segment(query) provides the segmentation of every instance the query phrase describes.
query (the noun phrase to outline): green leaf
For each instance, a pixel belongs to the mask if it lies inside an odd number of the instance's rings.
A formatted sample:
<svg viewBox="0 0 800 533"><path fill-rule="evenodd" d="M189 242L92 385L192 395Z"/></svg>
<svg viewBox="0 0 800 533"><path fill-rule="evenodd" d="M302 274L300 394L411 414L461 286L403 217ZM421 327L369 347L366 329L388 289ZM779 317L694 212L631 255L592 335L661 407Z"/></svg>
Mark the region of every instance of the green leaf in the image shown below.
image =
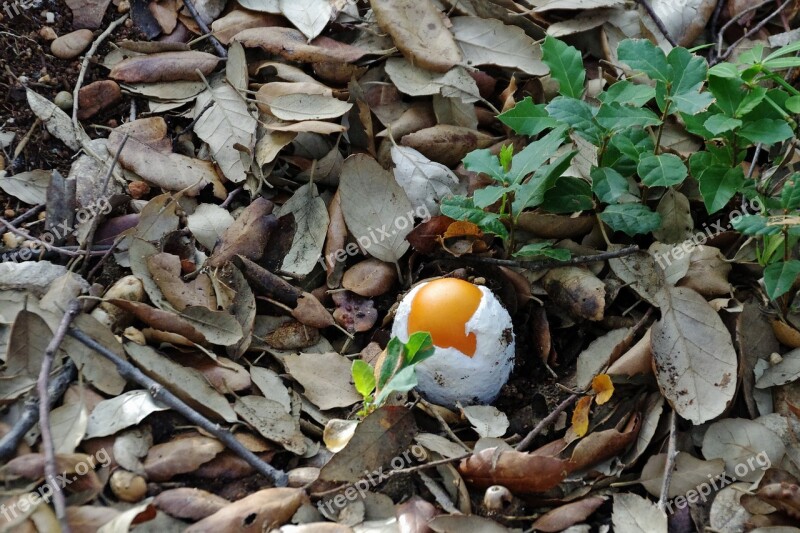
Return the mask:
<svg viewBox="0 0 800 533"><path fill-rule="evenodd" d="M434 347L432 338L429 332L416 332L410 335L409 339L405 344L405 359L407 365L419 363L430 357L434 354Z"/></svg>
<svg viewBox="0 0 800 533"><path fill-rule="evenodd" d="M739 135L744 138L755 144L759 143L768 144L772 144L783 141L793 136L792 128L784 120L768 119L762 119L751 122L746 122L739 131Z"/></svg>
<svg viewBox="0 0 800 533"><path fill-rule="evenodd" d="M621 80L610 86L607 91L603 92L598 95L598 99L605 104L617 103L636 107L640 107L648 103L651 99L655 97L655 91L652 87L642 84L636 84L626 80Z"/></svg>
<svg viewBox="0 0 800 533"><path fill-rule="evenodd" d="M661 225L661 216L651 210L646 206L638 203L621 204L609 205L600 216L601 220L615 231L621 231L630 236L638 234L645 234L658 229Z"/></svg>
<svg viewBox="0 0 800 533"><path fill-rule="evenodd" d="M463 159L463 163L466 169L473 172L483 173L500 182L505 183L507 178L498 157L491 153L489 149L477 149L467 154Z"/></svg>
<svg viewBox="0 0 800 533"><path fill-rule="evenodd" d="M658 80L666 82L670 80L672 73L667 62L667 58L662 50L648 40L642 39L627 39L620 42L617 52L620 61L630 66L633 70L637 70L645 73L653 80Z"/></svg>
<svg viewBox="0 0 800 533"><path fill-rule="evenodd" d="M776 50L769 54L764 60L765 62L776 59L776 58L791 54L795 54L796 52L800 51L800 41L795 41L794 43L787 45Z"/></svg>
<svg viewBox="0 0 800 533"><path fill-rule="evenodd" d="M512 206L512 212L516 218L524 209L540 205L544 200L545 193L553 187L569 166L572 159L577 153L575 150L559 157L556 161L540 168L532 177L529 181L519 186L515 192L515 196Z"/></svg>
<svg viewBox="0 0 800 533"><path fill-rule="evenodd" d="M467 220L477 225L485 232L494 234L504 239L508 239L508 231L501 221L500 214L486 212L481 209L474 206L472 199L459 196L443 198L440 208L443 214L457 220Z"/></svg>
<svg viewBox="0 0 800 533"><path fill-rule="evenodd" d="M700 93L703 83L707 80L708 66L705 59L681 47L676 47L671 50L667 58L673 74L669 93L672 100L671 113L680 112L693 115L708 108L713 101L712 94ZM659 104L663 112L663 104Z"/></svg>
<svg viewBox="0 0 800 533"><path fill-rule="evenodd" d="M800 95L796 95L791 97L787 99L784 105L788 111L794 114L800 114Z"/></svg>
<svg viewBox="0 0 800 533"><path fill-rule="evenodd" d="M743 234L755 236L776 235L781 233L782 229L780 225L768 225L768 219L760 215L745 215L731 220L732 227Z"/></svg>
<svg viewBox="0 0 800 533"><path fill-rule="evenodd" d="M764 283L767 294L770 299L774 300L781 296L790 290L800 274L800 260L789 260L791 261L779 262L767 266L764 270Z"/></svg>
<svg viewBox="0 0 800 533"><path fill-rule="evenodd" d="M699 188L705 204L708 214L712 214L723 208L728 203L744 184L744 173L741 166L733 167L715 166L708 167L696 178L699 182Z"/></svg>
<svg viewBox="0 0 800 533"><path fill-rule="evenodd" d="M563 144L566 131L565 127L561 126L553 130L539 140L531 143L513 157L511 169L508 176L512 183L519 183L527 176L539 169L549 158L553 156L558 148Z"/></svg>
<svg viewBox="0 0 800 533"><path fill-rule="evenodd" d="M547 211L553 213L574 213L592 209L593 207L591 186L586 180L574 177L563 177L556 182L555 186L546 192L541 207Z"/></svg>
<svg viewBox="0 0 800 533"><path fill-rule="evenodd" d="M492 186L488 186L484 188L475 190L473 197L474 206L483 209L493 204L502 198L502 196L512 190L507 187Z"/></svg>
<svg viewBox="0 0 800 533"><path fill-rule="evenodd" d="M688 176L688 171L682 160L678 156L671 154L661 154L642 157L638 165L637 170L642 182L649 187L658 186L662 186L667 187L681 183Z"/></svg>
<svg viewBox="0 0 800 533"><path fill-rule="evenodd" d="M712 76L709 79L709 89L716 99L716 104L724 114L730 117L736 117L736 112L746 92L742 88L742 80L735 78L724 78Z"/></svg>
<svg viewBox="0 0 800 533"><path fill-rule="evenodd" d="M411 390L416 387L418 383L416 373L416 365L411 365L402 369L387 383L385 387L381 389L374 402L376 406L381 406L385 402L389 395L395 392L406 392Z"/></svg>
<svg viewBox="0 0 800 533"><path fill-rule="evenodd" d="M523 135L534 136L547 129L557 126L559 122L549 116L544 104L534 104L531 97L526 97L513 108L499 115L498 118L501 122L508 126L518 134Z"/></svg>
<svg viewBox="0 0 800 533"><path fill-rule="evenodd" d="M729 117L723 114L713 114L704 122L703 126L710 132L715 135L718 135L722 133L736 129L742 126L742 121L738 119Z"/></svg>
<svg viewBox="0 0 800 533"><path fill-rule="evenodd" d="M745 95L740 102L736 111L736 117L741 117L752 111L754 109L762 102L767 95L767 89L764 87L758 86L745 93Z"/></svg>
<svg viewBox="0 0 800 533"><path fill-rule="evenodd" d="M356 390L366 399L373 391L376 385L373 369L369 364L362 360L357 359L352 362L351 372Z"/></svg>
<svg viewBox="0 0 800 533"><path fill-rule="evenodd" d="M601 202L612 204L625 195L630 193L628 180L615 170L609 167L591 168L592 190Z"/></svg>
<svg viewBox="0 0 800 533"><path fill-rule="evenodd" d="M642 154L648 153L652 153L654 149L654 142L646 130L639 128L634 128L628 131L620 132L611 138L611 145L637 164Z"/></svg>
<svg viewBox="0 0 800 533"><path fill-rule="evenodd" d="M778 70L790 68L795 68L800 66L800 58L796 57L790 58L783 58L766 61L763 63L763 67L769 70Z"/></svg>
<svg viewBox="0 0 800 533"><path fill-rule="evenodd" d="M594 144L599 145L601 141L602 133L600 128L594 118L594 112L591 106L584 101L568 97L560 96L553 99L546 107L551 117L567 125L582 137L590 142Z"/></svg>
<svg viewBox="0 0 800 533"><path fill-rule="evenodd" d="M580 99L584 91L585 73L580 52L575 48L551 36L547 36L542 46L542 60L550 69L551 77L559 83L559 94Z"/></svg>
<svg viewBox="0 0 800 533"><path fill-rule="evenodd" d="M781 208L789 210L800 208L800 173L795 173L786 180L781 191Z"/></svg>
<svg viewBox="0 0 800 533"><path fill-rule="evenodd" d="M503 145L500 150L498 158L501 166L504 172L506 173L510 170L513 156L514 152L514 147L513 143L508 145Z"/></svg>
<svg viewBox="0 0 800 533"><path fill-rule="evenodd" d="M722 62L724 63L719 63L710 68L708 72L709 76L719 77L720 78L740 78L739 68L734 64L726 62Z"/></svg>
<svg viewBox="0 0 800 533"><path fill-rule="evenodd" d="M380 369L379 370L379 377L377 385L378 390L383 389L397 368L401 358L403 349L403 344L397 337L393 337L387 345L386 352L386 356Z"/></svg>
<svg viewBox="0 0 800 533"><path fill-rule="evenodd" d="M533 243L525 245L513 255L514 257L525 258L539 257L540 256L558 260L561 261L568 261L571 257L571 252L567 249L557 248L553 248L552 243L548 242L543 242L539 243Z"/></svg>
<svg viewBox="0 0 800 533"><path fill-rule="evenodd" d="M596 119L597 123L607 130L614 131L623 130L635 127L657 126L661 123L660 118L653 112L645 108L637 108L629 106L623 106L618 103L602 104L597 112Z"/></svg>

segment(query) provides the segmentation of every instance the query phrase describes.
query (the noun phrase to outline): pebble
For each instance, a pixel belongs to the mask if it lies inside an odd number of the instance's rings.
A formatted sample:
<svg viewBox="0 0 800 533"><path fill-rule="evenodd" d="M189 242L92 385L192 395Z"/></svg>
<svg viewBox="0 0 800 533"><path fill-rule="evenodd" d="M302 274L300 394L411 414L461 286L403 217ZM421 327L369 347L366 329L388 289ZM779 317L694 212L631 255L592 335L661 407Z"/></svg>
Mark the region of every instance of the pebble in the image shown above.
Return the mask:
<svg viewBox="0 0 800 533"><path fill-rule="evenodd" d="M39 29L39 36L46 41L53 41L58 37L56 33L53 28L48 26L45 26Z"/></svg>
<svg viewBox="0 0 800 533"><path fill-rule="evenodd" d="M70 92L65 91L61 91L55 96L54 102L57 106L63 110L67 111L72 109L74 101L73 96Z"/></svg>
<svg viewBox="0 0 800 533"><path fill-rule="evenodd" d="M101 110L121 100L122 96L120 87L117 83L111 80L100 80L92 83L80 89L78 96L79 108L77 117L82 120L91 117Z"/></svg>
<svg viewBox="0 0 800 533"><path fill-rule="evenodd" d="M51 46L51 50L54 56L63 59L71 59L76 57L82 53L89 45L93 39L92 31L87 29L80 29L59 37L52 42Z"/></svg>
<svg viewBox="0 0 800 533"><path fill-rule="evenodd" d="M49 11L45 13L45 19L47 24L53 24L55 21L55 14L52 12L49 12Z"/></svg>

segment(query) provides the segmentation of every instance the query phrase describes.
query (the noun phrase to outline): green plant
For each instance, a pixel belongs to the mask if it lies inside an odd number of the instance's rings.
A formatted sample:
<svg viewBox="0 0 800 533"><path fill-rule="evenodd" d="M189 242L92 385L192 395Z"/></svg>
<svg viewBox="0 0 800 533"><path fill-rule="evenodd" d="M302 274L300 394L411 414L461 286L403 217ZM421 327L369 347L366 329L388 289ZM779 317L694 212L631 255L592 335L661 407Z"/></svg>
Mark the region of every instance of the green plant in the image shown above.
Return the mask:
<svg viewBox="0 0 800 533"><path fill-rule="evenodd" d="M617 48L618 61L633 70L633 76L616 81L592 99L585 98L585 71L579 50L549 36L542 45L543 58L559 88L559 95L547 103L535 104L529 96L497 118L518 134L537 139L515 155L507 146L496 156L486 149L472 152L463 159L466 169L486 174L497 183L475 192L472 198L456 197L442 201L442 213L457 219L467 219L504 240L507 254L544 254L553 248L538 242L514 251L514 228L523 210L537 208L545 212L562 213L593 210L604 224L631 237L661 229L661 215L650 207L669 189L679 190L689 177L694 180L709 215L724 208L738 193L750 199L759 198L768 209L795 210L797 202L769 197L770 184L748 180L742 165L751 147L777 144L793 137L796 124L792 114L800 113L800 93L775 72L800 65L800 42L765 55L759 46L741 55L735 63L721 63L710 69L705 59L680 46L667 53L646 39L623 40ZM784 248L782 263L789 262L789 249L797 241L793 224L759 225L764 244L761 250L763 265L777 257L776 250ZM704 140L703 148L686 159L664 145L665 131L677 125ZM794 271L800 272L800 262L768 267L765 277L771 299L776 297ZM566 174L579 150L583 166L590 168L580 179ZM744 217L740 231L754 231L758 224ZM773 283L773 274L779 271L782 283ZM578 151L564 145L571 137ZM499 200L499 209L489 210Z"/></svg>
<svg viewBox="0 0 800 533"><path fill-rule="evenodd" d="M417 386L417 380L415 366L433 355L434 348L430 334L426 332L416 332L410 336L408 342L404 343L396 337L392 338L387 345L384 357L376 379L373 367L359 359L353 361L351 371L356 390L363 396L363 408L358 412L359 416L365 416L384 404L391 393L408 391Z"/></svg>

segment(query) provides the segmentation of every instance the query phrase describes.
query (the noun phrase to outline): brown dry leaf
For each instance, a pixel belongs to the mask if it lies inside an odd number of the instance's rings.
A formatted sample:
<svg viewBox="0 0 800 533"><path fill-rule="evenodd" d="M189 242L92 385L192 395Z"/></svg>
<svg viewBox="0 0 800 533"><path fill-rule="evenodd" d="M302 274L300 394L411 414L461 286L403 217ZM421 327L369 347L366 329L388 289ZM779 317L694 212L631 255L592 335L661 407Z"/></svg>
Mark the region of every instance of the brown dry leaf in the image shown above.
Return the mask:
<svg viewBox="0 0 800 533"><path fill-rule="evenodd" d="M305 353L288 356L284 360L287 370L296 381L304 387L304 394L310 401L323 410L350 406L362 399L355 389L351 381L350 364L349 359L334 352L321 354ZM319 368L325 368L325 372L320 372Z"/></svg>
<svg viewBox="0 0 800 533"><path fill-rule="evenodd" d="M409 449L417 430L413 414L404 407L396 406L385 406L379 408L367 416L357 427L355 433L343 450L334 455L331 459L320 471L320 480L344 482L355 482L363 477L365 471L371 472L378 468L388 466L390 461Z"/></svg>
<svg viewBox="0 0 800 533"><path fill-rule="evenodd" d="M635 412L629 419L623 429L613 428L600 431L594 431L579 441L572 452L570 462L576 470L582 470L602 462L616 455L622 454L637 438L641 425L641 416Z"/></svg>
<svg viewBox="0 0 800 533"><path fill-rule="evenodd" d="M264 339L267 344L272 347L279 350L298 350L312 346L318 342L320 338L319 330L305 325L295 320L291 320L282 324L276 329L265 336Z"/></svg>
<svg viewBox="0 0 800 533"><path fill-rule="evenodd" d="M496 138L478 131L458 126L446 125L439 125L409 133L401 138L401 144L415 149L432 161L440 163L448 167L454 167L470 152L476 149L489 147L495 142Z"/></svg>
<svg viewBox="0 0 800 533"><path fill-rule="evenodd" d="M312 63L326 61L348 63L356 61L369 52L340 42L327 37L318 37L309 43L304 35L300 31L290 28L278 27L246 29L235 35L232 39L240 42L246 47L259 47L269 53L279 55L289 61L307 62Z"/></svg>
<svg viewBox="0 0 800 533"><path fill-rule="evenodd" d="M670 403L682 417L698 425L723 413L733 399L737 382L737 357L730 334L718 315L702 296L690 289L670 287L666 290L661 304L662 318L653 326L651 344L659 387Z"/></svg>
<svg viewBox="0 0 800 533"><path fill-rule="evenodd" d="M755 376L753 370L760 359L768 360L771 354L779 351L779 343L771 327L769 318L762 312L759 305L751 300L744 303L742 312L737 316L735 338L741 360L740 374L742 378L741 389L750 415L755 418L759 415L756 398L763 391L754 391ZM766 393L769 397L771 401L771 394Z"/></svg>
<svg viewBox="0 0 800 533"><path fill-rule="evenodd" d="M147 257L146 262L154 280L164 296L178 311L182 311L188 306L202 306L212 309L217 309L216 300L211 280L207 274L201 274L189 282L184 282L181 278L181 261L178 256L166 253L159 253Z"/></svg>
<svg viewBox="0 0 800 533"><path fill-rule="evenodd" d="M756 420L737 418L726 418L713 423L708 428L703 438L702 448L703 456L709 460L718 458L725 461L725 471L729 476L738 480L756 482L762 478L766 465L780 465L786 452L786 448L780 437L765 425ZM748 470L743 474L736 468L744 464Z"/></svg>
<svg viewBox="0 0 800 533"><path fill-rule="evenodd" d="M596 217L589 215L584 215L575 217L530 211L525 211L520 214L518 220L518 226L522 229L529 232L538 237L545 239L554 239L575 238L583 236L590 232L596 223Z"/></svg>
<svg viewBox="0 0 800 533"><path fill-rule="evenodd" d="M120 510L105 506L86 506L68 506L66 509L66 515L67 523L71 531L78 532L92 532L97 531L100 527L116 518L120 514Z"/></svg>
<svg viewBox="0 0 800 533"><path fill-rule="evenodd" d="M681 193L669 187L660 200L656 210L661 215L662 223L660 228L652 232L654 237L660 241L668 244L681 243L690 236L694 225L691 214L689 201L687 197Z"/></svg>
<svg viewBox="0 0 800 533"><path fill-rule="evenodd" d="M200 520L220 510L230 503L227 499L197 488L181 487L163 491L154 498L153 505L160 510L174 517L191 520Z"/></svg>
<svg viewBox="0 0 800 533"><path fill-rule="evenodd" d="M149 11L156 20L164 33L168 34L172 32L177 24L178 15L177 10L177 4L175 0L159 0L148 3L148 7Z"/></svg>
<svg viewBox="0 0 800 533"><path fill-rule="evenodd" d="M670 0L653 0L651 4L652 9L662 22L673 39L681 46L689 47L703 31L712 15L717 4L716 0L682 0L678 1ZM640 5L639 10L643 27L643 33L648 33L658 40L663 39L663 35L647 12Z"/></svg>
<svg viewBox="0 0 800 533"><path fill-rule="evenodd" d="M137 56L125 59L114 65L109 73L109 77L119 81L130 83L188 80L200 80L195 70L200 70L204 76L209 75L216 67L219 61L218 57L208 53L196 51L183 51L179 52L166 52Z"/></svg>
<svg viewBox="0 0 800 533"><path fill-rule="evenodd" d="M4 404L14 400L32 388L36 383L48 343L52 337L52 333L48 325L39 315L23 309L18 313L11 329L4 370L0 376L0 403Z"/></svg>
<svg viewBox="0 0 800 533"><path fill-rule="evenodd" d="M353 333L369 331L375 324L378 317L378 313L371 299L364 298L349 291L335 292L333 298L336 308L333 314L334 319L344 328L349 332Z"/></svg>
<svg viewBox="0 0 800 533"><path fill-rule="evenodd" d="M534 522L532 527L538 531L549 532L559 532L586 520L591 515L606 501L606 498L601 496L592 496L573 502L565 504L549 511L540 517Z"/></svg>
<svg viewBox="0 0 800 533"><path fill-rule="evenodd" d="M630 493L614 494L614 506L612 515L614 531L621 533L639 533L643 531L650 533L667 533L668 529L667 515L654 504L636 494Z"/></svg>
<svg viewBox="0 0 800 533"><path fill-rule="evenodd" d="M153 446L149 451L144 463L145 470L150 481L167 481L178 475L195 471L201 465L211 460L226 448L220 441L213 438L199 435L192 435L169 441L165 443Z"/></svg>
<svg viewBox="0 0 800 533"><path fill-rule="evenodd" d="M422 253L431 254L440 249L441 249L441 238L447 230L455 221L449 217L440 215L433 217L429 220L417 225L409 234L407 238L408 241L414 249Z"/></svg>
<svg viewBox="0 0 800 533"><path fill-rule="evenodd" d="M267 488L249 495L235 502L229 504L210 516L188 527L185 533L259 533L272 530L288 522L301 505L309 503L309 499L304 489L296 488Z"/></svg>
<svg viewBox="0 0 800 533"><path fill-rule="evenodd" d="M442 514L435 517L428 525L431 530L437 533L455 533L463 531L476 531L482 533L508 533L510 530L493 520L476 515L454 514L446 515Z"/></svg>
<svg viewBox="0 0 800 533"><path fill-rule="evenodd" d="M668 498L675 498L708 483L709 479L718 478L724 471L724 460L718 459L705 461L697 458L686 452L678 452L675 463L668 494ZM651 496L660 497L666 460L666 454L651 455L642 469L639 481Z"/></svg>
<svg viewBox="0 0 800 533"><path fill-rule="evenodd" d="M279 444L289 451L298 455L306 454L307 446L300 428L299 420L285 411L284 406L277 402L263 397L250 395L237 398L234 408L238 414L260 434L264 437Z"/></svg>
<svg viewBox="0 0 800 533"><path fill-rule="evenodd" d="M455 39L464 57L464 64L473 67L481 65L494 65L519 69L528 74L535 76L546 76L549 72L549 68L541 59L541 50L539 44L519 27L514 25L505 25L500 20L475 17L453 17L452 22Z"/></svg>
<svg viewBox="0 0 800 533"><path fill-rule="evenodd" d="M640 251L628 256L610 259L608 263L610 268L619 279L625 283L647 302L658 307L663 296L665 281L663 272L657 265L657 258L646 252Z"/></svg>
<svg viewBox="0 0 800 533"><path fill-rule="evenodd" d="M211 386L222 394L227 394L244 390L249 389L252 384L249 373L244 367L224 357L218 357L216 361L212 360L205 356L197 356L202 358L197 362L197 357L183 359L202 374Z"/></svg>
<svg viewBox="0 0 800 533"><path fill-rule="evenodd" d="M213 388L201 373L194 369L185 367L169 359L150 347L128 342L125 346L126 351L133 361L144 373L157 380L167 389L195 409L215 420L222 420L233 424L237 419L236 414L224 396Z"/></svg>
<svg viewBox="0 0 800 533"><path fill-rule="evenodd" d="M588 320L597 321L603 319L605 308L605 284L587 269L578 267L560 267L549 270L542 281L543 287L551 298L577 316Z"/></svg>
<svg viewBox="0 0 800 533"><path fill-rule="evenodd" d="M112 435L126 428L137 425L148 416L154 412L167 410L168 408L156 402L146 390L131 390L109 399L100 401L94 408L89 416L85 433L85 438L94 438Z"/></svg>
<svg viewBox="0 0 800 533"><path fill-rule="evenodd" d="M235 221L225 231L208 261L210 267L219 267L237 255L241 255L249 259L256 260L260 259L272 232L277 226L277 219L272 213L275 204L263 197L259 197L248 205Z"/></svg>
<svg viewBox="0 0 800 533"><path fill-rule="evenodd" d="M371 0L370 3L379 26L392 37L395 45L409 61L425 69L437 72L445 72L462 61L461 53L452 34L444 24L444 17L431 0Z"/></svg>
<svg viewBox="0 0 800 533"><path fill-rule="evenodd" d="M333 90L326 86L316 82L301 81L299 82L272 82L262 85L257 92L255 97L260 110L264 112L269 112L270 102L277 97L293 94L299 94L316 95L333 97Z"/></svg>
<svg viewBox="0 0 800 533"><path fill-rule="evenodd" d="M103 17L111 0L67 0L65 2L72 12L72 25L74 29L88 28L89 29L97 29L101 25Z"/></svg>
<svg viewBox="0 0 800 533"><path fill-rule="evenodd" d="M603 405L613 396L614 388L611 378L606 374L601 374L592 379L592 389L596 394L595 398L598 405Z"/></svg>
<svg viewBox="0 0 800 533"><path fill-rule="evenodd" d="M295 226L295 230L291 247L285 256L280 268L281 272L302 276L309 274L315 267L322 251L329 223L327 208L324 201L319 195L316 185L309 183L298 188L295 192L276 212L276 217L292 216Z"/></svg>
<svg viewBox="0 0 800 533"><path fill-rule="evenodd" d="M393 265L374 258L369 258L358 263L345 271L341 286L359 295L370 298L384 294L392 287L397 280L397 271Z"/></svg>
<svg viewBox="0 0 800 533"><path fill-rule="evenodd" d="M726 261L719 249L711 246L700 245L692 248L690 255L689 268L686 274L679 282L678 286L691 288L706 297L710 297L730 294L731 286L727 279L732 267L730 263Z"/></svg>
<svg viewBox="0 0 800 533"><path fill-rule="evenodd" d="M281 19L271 14L254 12L242 9L234 9L225 15L215 20L211 25L211 29L215 37L222 43L227 45L236 34L246 29L262 27L276 26L280 24Z"/></svg>
<svg viewBox="0 0 800 533"><path fill-rule="evenodd" d="M458 470L467 482L483 489L493 485L500 485L504 486L516 494L531 494L545 492L557 486L571 470L569 461L550 456L532 454L508 450L499 452L496 448L486 448L461 461Z"/></svg>
<svg viewBox="0 0 800 533"><path fill-rule="evenodd" d="M578 387L583 390L589 386L593 378L611 362L619 358L630 346L631 340L629 336L632 328L619 328L610 331L592 341L589 346L578 355L575 379Z"/></svg>
<svg viewBox="0 0 800 533"><path fill-rule="evenodd" d="M345 262L345 244L348 236L348 232L341 206L339 189L337 189L328 206L329 224L327 230L324 248L327 287L332 289L338 287L342 279Z"/></svg>

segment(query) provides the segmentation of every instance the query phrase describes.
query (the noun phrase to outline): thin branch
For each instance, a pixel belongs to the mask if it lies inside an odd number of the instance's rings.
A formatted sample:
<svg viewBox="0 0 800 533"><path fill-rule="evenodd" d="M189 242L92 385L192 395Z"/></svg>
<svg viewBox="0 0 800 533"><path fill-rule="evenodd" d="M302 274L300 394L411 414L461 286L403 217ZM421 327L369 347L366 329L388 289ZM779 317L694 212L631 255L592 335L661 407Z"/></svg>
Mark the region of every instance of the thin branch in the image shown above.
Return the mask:
<svg viewBox="0 0 800 533"><path fill-rule="evenodd" d="M45 203L41 203L29 209L24 213L8 222L12 226L16 227L37 214L44 209L45 209L46 205Z"/></svg>
<svg viewBox="0 0 800 533"><path fill-rule="evenodd" d="M516 445L516 451L523 451L528 448L536 436L543 431L543 429L555 421L560 414L579 398L577 394L572 394L560 404L548 415L543 419L527 434L525 438Z"/></svg>
<svg viewBox="0 0 800 533"><path fill-rule="evenodd" d="M106 251L83 251L81 250L73 251L71 246L63 247L57 247L47 243L11 225L11 223L1 218L0 217L0 222L8 231L24 238L38 244L46 250L53 251L65 256L72 257L78 257L86 255L103 255Z"/></svg>
<svg viewBox="0 0 800 533"><path fill-rule="evenodd" d="M212 33L197 11L192 1L193 0L184 0L184 5L188 10L202 32L208 35L211 42L220 57L227 58L227 51L220 41L214 37Z"/></svg>
<svg viewBox="0 0 800 533"><path fill-rule="evenodd" d="M466 445L452 430L436 409L436 408L420 396L416 391L412 391L416 401L425 406L428 410L437 420L444 431L449 435L451 439L457 443L467 452L471 454L472 452L471 448Z"/></svg>
<svg viewBox="0 0 800 533"><path fill-rule="evenodd" d="M0 461L5 461L15 453L17 447L24 437L35 425L39 419L39 396L31 395L25 403L21 414L8 433L0 437ZM72 361L68 360L62 367L59 374L49 383L47 396L50 409L65 392L77 375L76 367Z"/></svg>
<svg viewBox="0 0 800 533"><path fill-rule="evenodd" d="M56 515L61 525L61 532L69 533L69 526L67 521L65 497L56 482L58 473L54 445L50 425L50 419L49 378L56 354L63 340L72 321L80 311L80 306L77 300L70 301L59 325L53 337L46 348L42 365L37 382L37 391L39 398L39 419L42 441L42 446L44 450L46 482L52 489L53 499Z"/></svg>
<svg viewBox="0 0 800 533"><path fill-rule="evenodd" d="M72 120L74 128L79 132L79 124L77 116L79 109L79 93L87 71L89 63L91 59L97 51L102 42L120 25L128 18L128 14L124 14L123 16L109 24L108 28L95 39L90 48L84 56L73 93L73 107Z"/></svg>
<svg viewBox="0 0 800 533"><path fill-rule="evenodd" d="M675 40L669 33L669 32L661 19L655 12L647 0L636 0L645 10L661 32L666 39L673 47L677 47L679 45Z"/></svg>
<svg viewBox="0 0 800 533"><path fill-rule="evenodd" d="M658 507L664 512L667 500L677 454L676 447L677 442L676 427L676 416L674 408L670 417L670 431L667 454L661 488L661 491L658 502Z"/></svg>
<svg viewBox="0 0 800 533"><path fill-rule="evenodd" d="M740 38L727 48L724 54L719 55L715 62L715 63L727 59L740 44L760 31L768 22L781 13L794 1L792 0L787 0L782 4L773 12L749 30ZM721 49L722 35L721 31L718 49ZM773 0L769 0L755 7L757 8L770 2ZM754 8L750 8L744 11L752 10ZM725 26L727 27L730 22Z"/></svg>
<svg viewBox="0 0 800 533"><path fill-rule="evenodd" d="M442 261L461 262L475 264L489 264L501 266L518 267L524 268L532 271L545 270L557 267L591 263L603 261L609 259L627 256L635 253L640 250L638 246L630 246L616 251L604 252L592 255L573 257L566 261L554 260L518 259L514 260L485 257L472 256L452 257L437 256L436 259Z"/></svg>
<svg viewBox="0 0 800 533"><path fill-rule="evenodd" d="M120 358L113 352L98 342L81 330L73 327L69 329L68 334L115 364L120 374L127 380L132 381L147 389L153 398L167 405L192 423L200 427L211 434L229 448L257 471L271 480L275 486L281 487L287 486L288 482L287 474L265 462L239 442L228 428L224 428L208 419L193 409L159 383L144 374L137 368L130 363Z"/></svg>

